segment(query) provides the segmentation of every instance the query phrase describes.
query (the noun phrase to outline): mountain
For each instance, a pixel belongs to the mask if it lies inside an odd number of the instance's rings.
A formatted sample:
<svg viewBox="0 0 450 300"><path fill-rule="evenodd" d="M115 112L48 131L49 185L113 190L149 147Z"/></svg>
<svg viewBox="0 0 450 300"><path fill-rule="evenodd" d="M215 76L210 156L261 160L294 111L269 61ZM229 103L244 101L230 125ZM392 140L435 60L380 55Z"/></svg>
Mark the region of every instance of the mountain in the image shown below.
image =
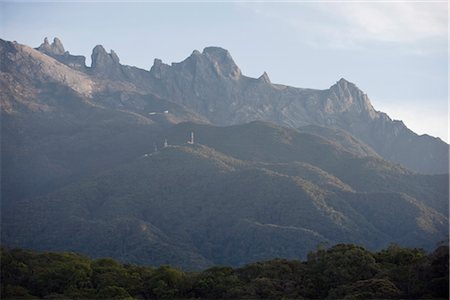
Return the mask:
<svg viewBox="0 0 450 300"><path fill-rule="evenodd" d="M153 138L157 131L164 127L183 121L206 122L205 118L157 95L139 93L133 85L105 79L99 79L68 66L53 58L55 56L60 59L71 54L60 51L49 56L31 48L17 43L0 41L1 60L0 65L1 74L0 79L1 90L0 99L2 116L1 120L2 198L6 201L48 191L56 187L127 161L130 157L134 157L153 147ZM49 46L50 50L58 46Z"/></svg>
<svg viewBox="0 0 450 300"><path fill-rule="evenodd" d="M93 49L91 66L85 66L85 58L68 53L58 38L50 44L47 40L36 49L18 43L0 40L1 172L1 242L6 245L45 250L70 250L95 256L111 256L123 261L157 265L169 263L189 269L202 268L215 264L241 265L248 262L276 257L301 258L321 244L355 243L376 249L393 242L430 249L448 234L448 174L420 174L446 172L448 145L437 139L415 135L402 124L373 109L368 98L354 85L342 79L328 90L299 89L271 83L267 73L256 79L244 76L227 51L216 47L207 47L202 53L195 51L184 62L167 65L156 59L150 71L122 65L117 54L98 45ZM185 144L192 131L195 144Z"/></svg>
<svg viewBox="0 0 450 300"><path fill-rule="evenodd" d="M356 243L377 249L393 243L430 248L446 236L448 228L448 196L445 192L445 178L419 175L376 157L360 157L321 137L261 122L223 128L206 125L183 123L167 129L166 135L171 144L166 148L139 157L128 163L96 176L83 180L42 196L2 204L2 211L7 212L2 219L2 244L37 249L77 251L94 257L109 256L127 262L154 265L168 263L189 269L205 267L214 264L241 265L249 262L277 257L302 258L319 244ZM190 129L195 129L199 140L212 145L176 143ZM420 194L439 186L433 194Z"/></svg>
<svg viewBox="0 0 450 300"><path fill-rule="evenodd" d="M131 90L143 94L151 94L179 105L202 121L218 125L230 125L246 123L255 120L262 120L296 128L307 125L317 125L344 130L365 143L385 159L398 163L412 170L426 174L448 173L448 145L439 139L426 135L419 136L407 128L401 121L391 120L387 114L374 110L368 97L354 84L344 79L340 80L328 89L320 90L297 88L272 83L266 73L257 79L244 76L227 50L217 47L207 47L201 52L196 50L182 62L168 65L156 58L150 71L122 65L118 56L112 49L109 54L100 44L93 49L91 67L86 66L84 57L70 54L56 37L51 45L47 39L37 48L37 52L27 46L1 41L9 47L2 46L2 56L10 57L19 53L28 53L13 60L6 59L2 66L6 71L6 76L10 77L9 67L13 64L21 65L28 64L29 69L22 68L22 70L36 76L36 68L41 67L45 74L45 80L58 81L77 91L89 96L95 103L96 95L113 91L126 92ZM62 71L53 70L55 65L50 58L67 67ZM11 111L11 100L1 104L4 109ZM34 59L38 52L42 54L39 62ZM6 85L21 86L7 81Z"/></svg>
<svg viewBox="0 0 450 300"><path fill-rule="evenodd" d="M212 123L220 125L240 124L254 120L263 120L293 127L308 125L320 125L345 130L371 147L381 156L391 161L399 163L410 169L424 173L448 173L448 145L439 139L425 135L419 136L410 130L400 121L393 121L384 113L376 111L372 106L368 97L352 83L342 78L327 90L302 89L271 83L266 74L257 79L244 76L236 65L227 50L209 47L202 52L195 52L184 61L169 66L156 61L150 72L152 76L152 90L207 117Z"/></svg>

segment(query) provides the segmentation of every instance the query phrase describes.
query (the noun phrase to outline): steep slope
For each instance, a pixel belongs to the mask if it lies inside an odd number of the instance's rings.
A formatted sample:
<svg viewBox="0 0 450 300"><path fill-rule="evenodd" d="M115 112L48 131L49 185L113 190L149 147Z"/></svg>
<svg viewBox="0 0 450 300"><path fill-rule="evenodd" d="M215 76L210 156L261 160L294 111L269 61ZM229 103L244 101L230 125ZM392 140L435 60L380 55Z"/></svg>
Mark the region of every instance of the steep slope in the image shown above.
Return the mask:
<svg viewBox="0 0 450 300"><path fill-rule="evenodd" d="M321 184L325 171L310 169L309 181L302 178L302 171L293 176L272 171L258 163L247 162L235 159L202 145L170 146L104 174L38 198L2 204L2 244L38 249L75 251L95 256L110 256L129 262L154 265L169 263L188 268L202 268L210 263L239 265L258 260L276 257L299 258L322 243L354 242L376 249L394 242L430 248L446 235L448 221L446 217L409 196L397 193L356 193L345 187L334 186L332 190Z"/></svg>
<svg viewBox="0 0 450 300"><path fill-rule="evenodd" d="M340 130L335 128L326 127L314 125L306 125L298 128L299 131L309 133L320 136L341 146L352 153L362 157L367 156L381 157L370 147L354 137L344 130Z"/></svg>

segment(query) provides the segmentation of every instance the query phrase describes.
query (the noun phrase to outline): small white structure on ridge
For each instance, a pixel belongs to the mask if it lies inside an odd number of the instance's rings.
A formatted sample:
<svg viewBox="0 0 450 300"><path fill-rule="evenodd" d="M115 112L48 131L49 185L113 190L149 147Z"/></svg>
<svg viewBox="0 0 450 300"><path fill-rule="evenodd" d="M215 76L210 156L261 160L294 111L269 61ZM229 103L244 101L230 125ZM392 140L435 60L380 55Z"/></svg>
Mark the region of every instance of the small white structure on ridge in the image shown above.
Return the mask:
<svg viewBox="0 0 450 300"><path fill-rule="evenodd" d="M190 139L186 142L189 144L194 144L194 134L192 131L190 134Z"/></svg>

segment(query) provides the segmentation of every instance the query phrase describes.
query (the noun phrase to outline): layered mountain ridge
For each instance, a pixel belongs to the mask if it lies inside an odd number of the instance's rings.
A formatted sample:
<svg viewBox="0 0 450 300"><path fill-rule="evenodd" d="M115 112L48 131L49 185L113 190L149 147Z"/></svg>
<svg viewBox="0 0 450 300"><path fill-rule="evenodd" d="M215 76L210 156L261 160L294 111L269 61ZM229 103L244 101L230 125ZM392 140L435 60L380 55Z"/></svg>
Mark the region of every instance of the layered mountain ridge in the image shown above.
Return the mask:
<svg viewBox="0 0 450 300"><path fill-rule="evenodd" d="M296 88L278 84L272 84L266 72L257 79L244 76L228 51L219 47L207 47L201 52L196 50L184 61L168 65L156 58L150 71L122 65L114 51L107 53L102 46L96 46L93 51L91 68L80 66L73 67L97 77L113 79L133 84L140 91L155 94L185 107L205 117L213 124L222 125L240 124L256 120L263 120L295 128L310 124L331 127L345 130L371 147L381 156L391 161L399 163L410 169L423 173L448 173L448 145L439 139L426 135L419 136L406 127L401 121L391 120L387 114L374 110L367 95L354 84L342 78L328 89L319 90ZM41 45L38 50L48 53L61 62L71 65L65 57L74 57L67 54L62 56L63 46L56 38L53 44L57 51L51 52Z"/></svg>

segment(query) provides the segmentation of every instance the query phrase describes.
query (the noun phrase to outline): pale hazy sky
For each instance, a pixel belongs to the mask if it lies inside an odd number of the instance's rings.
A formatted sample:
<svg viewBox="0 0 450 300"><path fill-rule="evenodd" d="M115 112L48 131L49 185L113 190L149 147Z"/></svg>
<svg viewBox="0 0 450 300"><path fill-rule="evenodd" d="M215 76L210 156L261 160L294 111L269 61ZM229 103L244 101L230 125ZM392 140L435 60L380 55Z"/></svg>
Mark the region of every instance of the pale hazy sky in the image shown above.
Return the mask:
<svg viewBox="0 0 450 300"><path fill-rule="evenodd" d="M150 69L154 58L160 58L167 63L180 61L190 55L194 49L202 50L205 46L220 46L229 50L234 59L245 75L258 78L265 70L273 82L295 86L326 89L342 77L354 83L368 94L375 109L386 112L394 119L402 119L407 126L419 134L426 133L448 140L448 3L444 1L387 1L273 2L218 2L204 1L152 2L140 1L132 3L110 2L10 2L0 1L0 38L37 47L45 37L59 37L68 51L90 57L93 46L101 44L117 53L122 63Z"/></svg>

